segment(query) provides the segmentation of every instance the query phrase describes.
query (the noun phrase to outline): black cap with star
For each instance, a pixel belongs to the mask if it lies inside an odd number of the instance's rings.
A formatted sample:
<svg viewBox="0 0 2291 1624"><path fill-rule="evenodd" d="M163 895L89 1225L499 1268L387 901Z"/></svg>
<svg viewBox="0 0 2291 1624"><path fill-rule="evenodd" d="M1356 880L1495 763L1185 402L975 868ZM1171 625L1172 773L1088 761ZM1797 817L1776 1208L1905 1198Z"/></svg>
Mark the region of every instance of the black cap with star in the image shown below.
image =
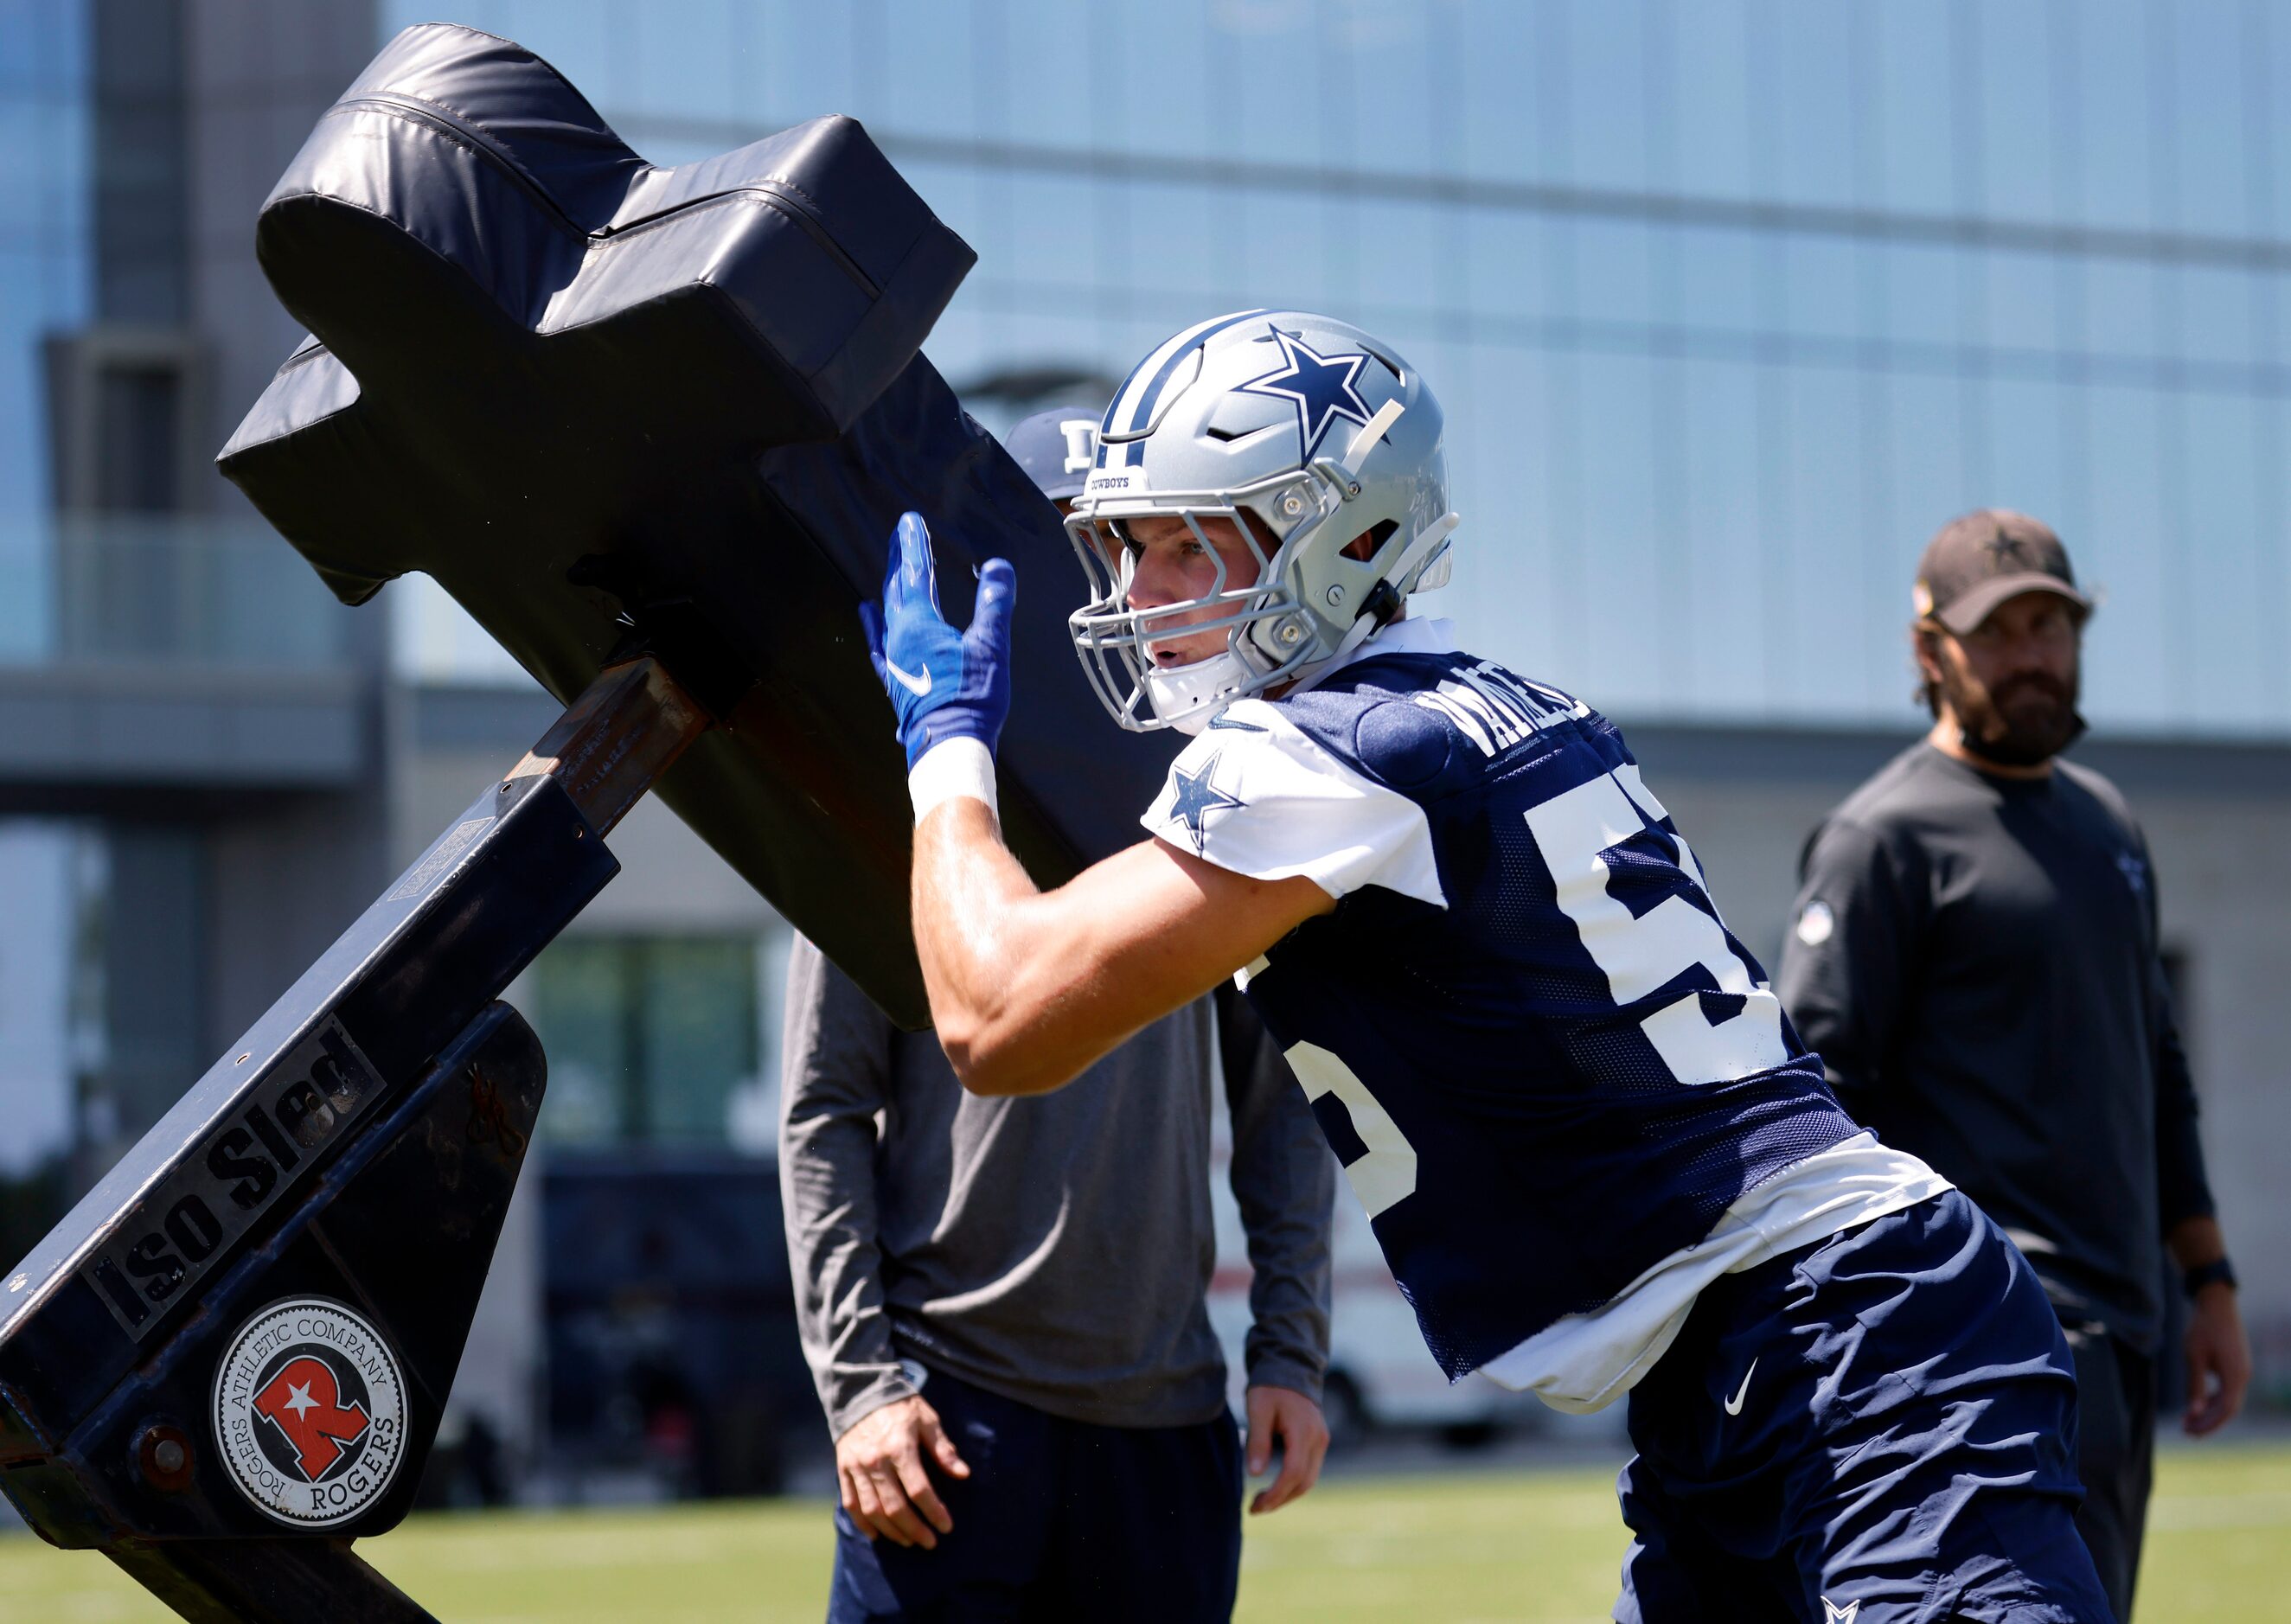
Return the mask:
<svg viewBox="0 0 2291 1624"><path fill-rule="evenodd" d="M1984 508L1953 519L1933 538L1920 561L1913 591L1913 605L1918 618L1932 617L1955 635L1969 634L2006 599L2030 591L2051 592L2069 600L2087 614L2094 601L2077 588L2067 552L2054 530L2037 519L2008 510Z"/></svg>

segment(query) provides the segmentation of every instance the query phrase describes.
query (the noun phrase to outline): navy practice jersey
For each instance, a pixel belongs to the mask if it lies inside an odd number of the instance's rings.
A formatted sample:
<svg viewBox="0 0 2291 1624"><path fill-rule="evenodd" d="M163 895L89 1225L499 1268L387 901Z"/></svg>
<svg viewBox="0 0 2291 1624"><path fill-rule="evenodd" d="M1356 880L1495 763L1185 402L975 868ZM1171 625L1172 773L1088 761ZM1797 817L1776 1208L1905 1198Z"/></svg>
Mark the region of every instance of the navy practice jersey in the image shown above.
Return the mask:
<svg viewBox="0 0 2291 1624"><path fill-rule="evenodd" d="M1588 1316L1726 1226L1815 1239L1947 1187L1913 1159L1856 1140L1876 1157L1792 1201L1785 1225L1741 1204L1747 1194L1860 1134L1827 1090L1821 1063L1797 1041L1762 970L1717 917L1698 863L1610 721L1571 696L1446 647L1445 623L1402 621L1309 692L1231 705L1180 756L1145 826L1165 840L1227 868L1267 879L1306 873L1342 900L1244 971L1246 992L1285 1049L1439 1361L1452 1377L1491 1363L1568 1316ZM1665 1346L1702 1281L1680 1273L1685 1301L1667 1303L1611 1362L1633 1380ZM1609 1371L1578 1394L1588 1408Z"/></svg>

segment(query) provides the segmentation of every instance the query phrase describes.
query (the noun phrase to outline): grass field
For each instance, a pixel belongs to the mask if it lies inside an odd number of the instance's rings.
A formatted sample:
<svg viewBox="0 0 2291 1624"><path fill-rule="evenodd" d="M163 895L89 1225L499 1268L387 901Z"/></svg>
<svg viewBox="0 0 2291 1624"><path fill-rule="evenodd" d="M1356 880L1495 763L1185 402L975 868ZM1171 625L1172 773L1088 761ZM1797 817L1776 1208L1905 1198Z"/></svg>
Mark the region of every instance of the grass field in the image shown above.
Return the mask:
<svg viewBox="0 0 2291 1624"><path fill-rule="evenodd" d="M1399 1620L1412 1624L1606 1620L1623 1538L1605 1470L1372 1478L1326 1483L1307 1500L1250 1526L1238 1618L1251 1624ZM822 1612L829 1542L825 1507L815 1502L781 1500L622 1512L507 1513L420 1518L358 1549L448 1624L603 1624L735 1620L748 1624L814 1624ZM2291 1617L2291 1445L2174 1451L2162 1459L2137 1624L2273 1624ZM32 1539L0 1539L0 1620L88 1624L172 1617L100 1557L56 1552Z"/></svg>

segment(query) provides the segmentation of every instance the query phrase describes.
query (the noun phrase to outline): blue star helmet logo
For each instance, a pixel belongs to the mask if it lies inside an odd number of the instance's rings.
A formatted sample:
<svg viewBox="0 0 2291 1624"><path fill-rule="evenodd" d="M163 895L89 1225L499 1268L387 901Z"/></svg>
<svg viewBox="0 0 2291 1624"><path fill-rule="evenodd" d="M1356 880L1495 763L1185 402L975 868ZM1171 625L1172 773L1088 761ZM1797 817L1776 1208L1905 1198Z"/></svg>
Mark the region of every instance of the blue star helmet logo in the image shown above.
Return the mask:
<svg viewBox="0 0 2291 1624"><path fill-rule="evenodd" d="M1321 356L1298 337L1274 329L1271 336L1281 345L1285 365L1237 386L1238 392L1250 392L1290 400L1297 410L1303 446L1302 460L1309 460L1334 421L1340 418L1364 427L1371 418L1371 409L1355 387L1360 374L1371 358L1360 353Z"/></svg>
<svg viewBox="0 0 2291 1624"><path fill-rule="evenodd" d="M1240 807L1242 801L1215 788L1210 779L1218 757L1212 755L1197 773L1186 773L1181 767L1173 772L1175 792L1170 816L1184 825L1192 837L1198 856L1205 852L1205 818L1210 811Z"/></svg>

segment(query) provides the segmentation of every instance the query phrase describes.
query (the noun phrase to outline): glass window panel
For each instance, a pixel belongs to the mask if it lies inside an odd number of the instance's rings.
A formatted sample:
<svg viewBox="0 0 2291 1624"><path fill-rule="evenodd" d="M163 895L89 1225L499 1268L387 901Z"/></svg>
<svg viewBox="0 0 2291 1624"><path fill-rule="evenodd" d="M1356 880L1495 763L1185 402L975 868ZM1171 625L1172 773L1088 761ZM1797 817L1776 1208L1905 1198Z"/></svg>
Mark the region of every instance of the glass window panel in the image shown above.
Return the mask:
<svg viewBox="0 0 2291 1624"><path fill-rule="evenodd" d="M1781 143L1782 195L1791 203L1842 206L1856 202L1854 160L1857 149L1856 112L1852 100L1855 81L1851 57L1853 21L1851 8L1834 4L1792 7L1783 26L1765 35L1765 48L1778 52L1785 92L1770 109Z"/></svg>
<svg viewBox="0 0 2291 1624"><path fill-rule="evenodd" d="M1661 708L1667 713L1677 712L1692 686L1692 628L1698 609L1692 596L1689 572L1692 542L1685 441L1690 406L1684 397L1684 357L1677 352L1651 356L1651 454L1647 475L1650 495L1652 573L1648 594L1653 636L1652 665Z"/></svg>
<svg viewBox="0 0 2291 1624"><path fill-rule="evenodd" d="M2166 655L2164 566L2168 519L2160 471L2158 395L2146 389L2089 384L2091 528L2088 537L2071 538L2080 579L2102 591L2103 606L2086 635L2084 681L2088 713L2114 726L2164 726L2174 713Z"/></svg>
<svg viewBox="0 0 2291 1624"><path fill-rule="evenodd" d="M1934 4L1877 7L1877 59L1880 81L1882 203L1899 210L1938 213L1954 212L1956 202L1952 169L1957 132L1956 86L1949 58L1949 11Z"/></svg>
<svg viewBox="0 0 2291 1624"><path fill-rule="evenodd" d="M1443 302L1443 263L1447 253L1446 209L1441 205L1371 200L1363 200L1356 209L1359 229L1355 239L1359 257L1359 294L1364 309L1411 312L1419 320Z"/></svg>
<svg viewBox="0 0 2291 1624"><path fill-rule="evenodd" d="M1562 0L1566 13L1569 180L1580 186L1637 191L1648 187L1646 94L1648 63L1644 0Z"/></svg>
<svg viewBox="0 0 2291 1624"><path fill-rule="evenodd" d="M872 31L880 44L880 56L870 71L880 106L874 115L886 130L960 140L979 133L978 62L974 4L953 4L942 0L889 0Z"/></svg>
<svg viewBox="0 0 2291 1624"><path fill-rule="evenodd" d="M1784 239L1789 327L1792 333L1805 336L1851 338L1861 334L1863 301L1860 280L1860 258L1854 243L1845 237L1802 234Z"/></svg>
<svg viewBox="0 0 2291 1624"><path fill-rule="evenodd" d="M2005 250L1965 251L1979 253L1982 265L1987 343L2001 349L2050 352L2061 347L2058 261L2053 256Z"/></svg>
<svg viewBox="0 0 2291 1624"><path fill-rule="evenodd" d="M1210 10L1212 35L1207 51L1232 68L1255 63L1260 71L1224 74L1218 84L1222 127L1229 131L1234 154L1259 162L1315 164L1323 160L1325 68L1314 7L1261 0L1216 0ZM1159 27L1159 10L1151 4L1125 8L1137 30ZM1141 100L1151 99L1151 87L1140 84L1131 92ZM1128 72L1129 64L1108 60L1103 68ZM1131 117L1144 119L1152 109L1140 106ZM1105 8L1089 8L1093 19L1105 16Z"/></svg>
<svg viewBox="0 0 2291 1624"><path fill-rule="evenodd" d="M620 937L562 937L544 949L523 977L512 1000L533 1025L548 1058L548 1092L539 1124L544 1139L564 1145L607 1145L623 1140L631 1125L631 1098L636 1081L631 1053L631 988L627 946Z"/></svg>
<svg viewBox="0 0 2291 1624"><path fill-rule="evenodd" d="M1211 151L1210 129L1223 126L1232 109L1220 107L1213 122L1210 101L1213 76L1209 59L1212 43L1197 3L1092 8L1094 32L1110 36L1090 59L1092 104L1106 117L1100 125L1121 150L1197 156ZM1258 157L1256 139L1283 115L1299 120L1313 134L1323 136L1322 99L1328 93L1321 71L1280 76L1282 92L1275 97L1242 99L1245 114L1265 114L1251 124L1243 153Z"/></svg>
<svg viewBox="0 0 2291 1624"><path fill-rule="evenodd" d="M2176 226L2186 231L2240 235L2253 229L2246 152L2250 126L2245 110L2245 20L2251 8L2239 0L2174 0L2169 8L2171 62L2175 70L2172 122L2177 147L2170 157Z"/></svg>
<svg viewBox="0 0 2291 1624"><path fill-rule="evenodd" d="M2242 368L2260 359L2254 320L2255 292L2251 276L2245 272L2199 266L2169 267L2160 271L2169 296L2176 299L2182 354L2192 359L2221 363Z"/></svg>
<svg viewBox="0 0 2291 1624"><path fill-rule="evenodd" d="M1748 53L1749 31L1741 0L1671 0L1659 15L1659 25L1666 28L1673 62L1668 80L1675 88L1679 189L1689 195L1742 197L1754 193L1750 154L1751 90Z"/></svg>
<svg viewBox="0 0 2291 1624"><path fill-rule="evenodd" d="M736 1094L757 1082L765 1020L756 938L603 936L563 937L543 951L518 985L517 1001L535 1026L549 1058L550 1088L542 1131L553 1143L587 1145L671 1142L719 1144L725 1142Z"/></svg>
<svg viewBox="0 0 2291 1624"><path fill-rule="evenodd" d="M1347 121L1346 162L1361 168L1422 175L1437 168L1431 142L1435 123L1435 99L1449 94L1449 76L1456 57L1432 55L1439 18L1431 8L1382 0L1378 3L1333 8L1333 42L1345 59L1355 106L1381 109L1379 115ZM1440 29L1439 44L1451 52L1477 46Z"/></svg>
<svg viewBox="0 0 2291 1624"><path fill-rule="evenodd" d="M875 110L863 107L860 92L863 76L854 70L855 37L851 15L840 9L804 4L800 0L774 0L764 18L762 74L768 122L784 126L814 117L840 112L871 119ZM894 128L896 120L876 120Z"/></svg>
<svg viewBox="0 0 2291 1624"><path fill-rule="evenodd" d="M993 30L1002 60L984 96L978 117L982 129L1000 132L1011 139L1066 148L1085 146L1091 140L1093 90L1090 68L1094 9L1063 0L971 0L986 7L982 18Z"/></svg>
<svg viewBox="0 0 2291 1624"><path fill-rule="evenodd" d="M770 27L764 8L744 0L724 0L727 17L719 35L724 57L713 72L723 80L722 115L760 130L776 128L776 109L769 100Z"/></svg>
<svg viewBox="0 0 2291 1624"><path fill-rule="evenodd" d="M1681 368L1685 426L1683 438L1684 506L1686 514L1685 584L1692 611L1681 629L1688 680L1676 698L1679 710L1707 714L1756 712L1764 703L1768 635L1764 584L1770 567L1759 496L1757 368L1734 360L1688 359Z"/></svg>
<svg viewBox="0 0 2291 1624"><path fill-rule="evenodd" d="M1725 228L1684 227L1675 229L1681 257L1679 318L1688 328L1742 335L1758 331L1765 325L1762 282L1768 234Z"/></svg>
<svg viewBox="0 0 2291 1624"><path fill-rule="evenodd" d="M1948 519L1981 504L1965 475L1964 407L1959 380L1945 374L1903 372L1891 377L1885 409L1891 456L1884 473L1903 539L1901 602L1907 603L1908 585L1918 551Z"/></svg>
<svg viewBox="0 0 2291 1624"><path fill-rule="evenodd" d="M1455 508L1464 518L1452 588L1435 599L1440 613L1455 617L1463 646L1502 661L1522 672L1565 684L1574 641L1562 645L1562 627L1577 615L1577 605L1558 601L1559 552L1580 543L1580 472L1567 432L1572 403L1571 358L1506 342L1481 342L1461 358L1465 404L1456 404L1436 381L1445 409Z"/></svg>
<svg viewBox="0 0 2291 1624"><path fill-rule="evenodd" d="M1947 516L1907 511L1893 481L1899 454L1892 418L1899 405L1894 376L1873 370L1861 374L1862 461L1867 494L1862 524L1855 542L1861 558L1859 615L1872 693L1869 714L1879 725L1898 725L1908 718L1904 709L1913 679L1905 629L1911 614L1910 599L1914 564L1929 535Z"/></svg>
<svg viewBox="0 0 2291 1624"><path fill-rule="evenodd" d="M0 0L0 37L8 41L8 50L0 52L0 94L46 97L74 93L72 87L84 76L85 47L92 36L83 9L84 0Z"/></svg>
<svg viewBox="0 0 2291 1624"><path fill-rule="evenodd" d="M57 639L53 548L46 524L20 514L0 511L0 663L12 664L52 658ZM32 447L9 442L13 437L0 438L0 478L24 471L33 463ZM0 388L0 414L12 409L4 390Z"/></svg>
<svg viewBox="0 0 2291 1624"><path fill-rule="evenodd" d="M0 231L5 231L11 248L44 249L36 234L52 229L68 185L85 186L84 96L66 101L59 95L0 91Z"/></svg>
<svg viewBox="0 0 2291 1624"><path fill-rule="evenodd" d="M2061 387L2052 382L1999 376L1989 382L1989 431L1990 490L1982 503L2028 512L2064 531L2068 479L2063 448L2063 409Z"/></svg>
<svg viewBox="0 0 2291 1624"><path fill-rule="evenodd" d="M2082 217L2097 222L2148 227L2152 221L2150 64L2152 49L2149 7L2141 0L2081 0L2067 12L2077 44L2071 56L2076 90Z"/></svg>
<svg viewBox="0 0 2291 1624"><path fill-rule="evenodd" d="M2255 594L2262 625L2276 629L2291 623L2291 405L2279 396L2271 394L2253 403L2263 428L2255 527L2258 547L2259 586ZM2266 695L2271 725L2279 733L2291 728L2291 665L2277 651L2263 663L2260 686Z"/></svg>
<svg viewBox="0 0 2291 1624"><path fill-rule="evenodd" d="M2274 237L2291 229L2291 14L2277 7L2262 6L2253 9L2253 52L2259 77L2258 105L2263 118L2261 139L2266 143L2263 157L2255 154L2255 163L2263 163L2271 190L2261 199L2255 228Z"/></svg>
<svg viewBox="0 0 2291 1624"><path fill-rule="evenodd" d="M1786 634L1776 637L1773 650L1781 709L1790 714L1849 716L1865 713L1874 697L1870 656L1861 615L1863 552L1859 542L1867 523L1861 374L1845 368L1800 366L1789 370L1789 535L1771 564Z"/></svg>
<svg viewBox="0 0 2291 1624"><path fill-rule="evenodd" d="M759 1020L756 943L746 938L660 939L646 943L639 959L647 1133L653 1142L722 1144L727 1134L728 1105L735 1091L755 1080Z"/></svg>
<svg viewBox="0 0 2291 1624"><path fill-rule="evenodd" d="M1580 551L1576 565L1563 576L1580 595L1576 602L1561 606L1577 620L1585 646L1579 668L1560 677L1562 687L1579 685L1594 707L1624 714L1660 711L1666 696L1660 680L1664 590L1652 494L1655 478L1652 365L1646 357L1590 351L1580 362L1580 430L1582 466L1582 521L1579 530L1560 542Z"/></svg>
<svg viewBox="0 0 2291 1624"><path fill-rule="evenodd" d="M1266 192L1249 195L1245 208L1229 207L1220 212L1218 229L1244 231L1247 248L1242 261L1245 281L1241 301L1245 305L1294 306L1308 310L1322 308L1328 285L1328 269L1323 253L1321 200L1295 194Z"/></svg>
<svg viewBox="0 0 2291 1624"><path fill-rule="evenodd" d="M1126 264L1116 269L1116 274L1139 291L1181 295L1189 302L1213 303L1228 278L1227 256L1220 251L1221 234L1229 225L1234 213L1229 193L1196 185L1174 185L1151 181L1127 182L1133 233Z"/></svg>
<svg viewBox="0 0 2291 1624"><path fill-rule="evenodd" d="M1572 237L1575 253L1576 314L1588 321L1643 328L1658 318L1652 293L1650 228L1635 221L1583 218L1554 226Z"/></svg>
<svg viewBox="0 0 2291 1624"><path fill-rule="evenodd" d="M1473 310L1507 318L1537 318L1548 313L1545 234L1554 227L1544 216L1529 212L1490 208L1473 211L1468 219L1469 291Z"/></svg>
<svg viewBox="0 0 2291 1624"><path fill-rule="evenodd" d="M2154 265L2140 261L2094 257L2086 261L2084 272L2086 345L2091 353L2149 358L2159 353L2157 274Z"/></svg>
<svg viewBox="0 0 2291 1624"><path fill-rule="evenodd" d="M1535 13L1510 0L1463 0L1462 20L1457 31L1470 45L1454 63L1455 89L1465 115L1461 120L1462 161L1467 173L1477 176L1509 180L1547 178L1548 164L1541 139L1540 100L1545 88L1559 76L1543 66L1536 47Z"/></svg>
<svg viewBox="0 0 2291 1624"><path fill-rule="evenodd" d="M1010 247L1000 264L983 262L978 270L1014 282L1079 290L1093 286L1097 275L1097 208L1093 188L1082 178L1013 172L1001 183L1007 196L999 213L1007 221ZM935 200L936 173L909 163L904 171L925 197Z"/></svg>
<svg viewBox="0 0 2291 1624"><path fill-rule="evenodd" d="M1885 336L1902 343L1955 346L1959 339L1961 316L1957 261L1963 251L1951 245L1894 241L1883 246Z"/></svg>
<svg viewBox="0 0 2291 1624"><path fill-rule="evenodd" d="M2280 537L2262 539L2258 502L2261 416L2250 397L2192 391L2181 398L2186 431L2187 473L2183 533L2188 539L2174 608L2186 619L2177 634L2178 646L2188 651L2189 678L2182 712L2213 725L2252 727L2269 720L2265 701L2269 684L2263 673L2278 656L2280 633L2264 607L2269 572L2261 560L2263 545L2281 546Z"/></svg>
<svg viewBox="0 0 2291 1624"><path fill-rule="evenodd" d="M2053 0L1983 0L1967 10L1976 31L1980 125L1982 150L1981 212L1992 216L2043 220L2056 218L2060 213L2054 164L2055 139L2054 28L2057 6Z"/></svg>
<svg viewBox="0 0 2291 1624"><path fill-rule="evenodd" d="M760 41L731 0L677 0L671 6L614 4L607 19L607 37L617 84L614 100L655 116L722 119L738 116L745 103L744 78L760 66ZM702 157L723 149L719 142Z"/></svg>

